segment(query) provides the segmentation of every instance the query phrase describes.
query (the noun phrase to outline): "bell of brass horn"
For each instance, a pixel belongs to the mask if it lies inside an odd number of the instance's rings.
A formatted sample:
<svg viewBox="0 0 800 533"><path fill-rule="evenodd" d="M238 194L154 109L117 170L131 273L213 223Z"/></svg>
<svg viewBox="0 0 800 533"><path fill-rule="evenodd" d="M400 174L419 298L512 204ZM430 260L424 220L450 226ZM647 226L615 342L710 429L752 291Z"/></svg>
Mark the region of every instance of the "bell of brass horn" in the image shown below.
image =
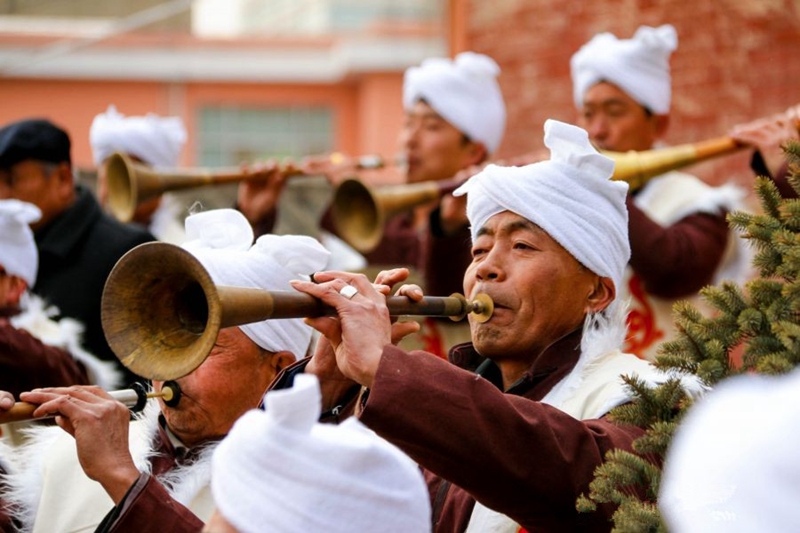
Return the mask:
<svg viewBox="0 0 800 533"><path fill-rule="evenodd" d="M667 172L681 168L715 157L731 153L745 147L727 136L694 143L691 143L651 150L622 152L600 151L615 161L615 170L611 179L625 181L629 184L631 191L639 189L651 179Z"/></svg>
<svg viewBox="0 0 800 533"><path fill-rule="evenodd" d="M361 253L369 253L381 242L385 221L395 214L438 199L456 189L463 182L459 180L428 181L406 184L381 186L372 188L356 179L349 179L342 182L335 190L332 205L332 215L339 236Z"/></svg>
<svg viewBox="0 0 800 533"><path fill-rule="evenodd" d="M110 347L123 364L136 374L154 380L170 380L186 375L200 365L215 344L220 329L269 319L311 317L335 314L335 309L306 294L295 291L270 291L249 288L216 286L200 262L188 252L169 243L153 242L137 246L119 260L110 274L105 285L101 305L102 326ZM487 321L493 312L493 303L487 295L480 295L471 302L459 294L448 297L425 296L419 303L402 296L387 297L387 305L391 315L448 316L457 320L472 312L476 320Z"/></svg>

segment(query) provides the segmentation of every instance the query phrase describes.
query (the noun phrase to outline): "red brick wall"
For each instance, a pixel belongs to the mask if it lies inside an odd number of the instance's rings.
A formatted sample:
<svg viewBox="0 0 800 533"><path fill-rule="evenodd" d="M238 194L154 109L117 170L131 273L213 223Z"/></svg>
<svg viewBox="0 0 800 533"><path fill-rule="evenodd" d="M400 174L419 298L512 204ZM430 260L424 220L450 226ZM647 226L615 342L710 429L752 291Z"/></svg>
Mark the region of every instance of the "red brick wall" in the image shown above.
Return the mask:
<svg viewBox="0 0 800 533"><path fill-rule="evenodd" d="M592 0L463 0L468 3L466 25L460 29L469 48L493 56L502 68L500 82L507 102L509 118L507 132L498 156L511 156L542 146L542 123L549 117L573 123L577 115L572 103L569 64L570 56L596 33L606 30L626 39L642 24L654 26L669 23L676 27L680 44L672 57L673 97L671 126L666 140L671 144L697 141L723 135L732 125L783 110L800 102L800 2L796 0ZM714 183L731 179L749 187L753 180L747 168L749 155L742 153L693 166L690 171Z"/></svg>

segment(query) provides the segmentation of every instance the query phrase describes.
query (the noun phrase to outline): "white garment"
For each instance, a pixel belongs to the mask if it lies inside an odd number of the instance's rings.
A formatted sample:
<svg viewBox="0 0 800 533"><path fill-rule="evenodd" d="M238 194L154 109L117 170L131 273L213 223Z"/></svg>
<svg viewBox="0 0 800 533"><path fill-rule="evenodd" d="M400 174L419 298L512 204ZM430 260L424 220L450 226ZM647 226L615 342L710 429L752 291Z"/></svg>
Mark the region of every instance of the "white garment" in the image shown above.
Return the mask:
<svg viewBox="0 0 800 533"><path fill-rule="evenodd" d="M261 236L254 244L252 227L241 212L231 209L218 209L192 215L186 218L186 241L182 246L198 259L217 285L264 289L272 291L294 291L289 280L307 278L311 274L324 268L331 254L316 240L307 236L285 235L281 236L270 234ZM291 319L270 319L240 326L241 330L254 342L262 348L272 352L291 351L297 359L305 357L313 330L301 318Z"/></svg>
<svg viewBox="0 0 800 533"><path fill-rule="evenodd" d="M745 375L723 381L707 396L692 406L677 429L665 459L658 502L663 517L670 530L676 533L745 533L754 532L787 533L797 531L800 524L800 507L797 503L800 492L800 462L796 445L800 436L800 371L796 370L783 376Z"/></svg>
<svg viewBox="0 0 800 533"><path fill-rule="evenodd" d="M489 153L495 153L502 139L506 120L506 111L501 91L496 79L500 73L500 69L496 62L488 56L471 52L462 52L452 60L445 58L430 58L423 61L420 66L407 69L404 76L403 97L404 110L409 111L418 100L423 99L446 121L473 140L483 143Z"/></svg>
<svg viewBox="0 0 800 533"><path fill-rule="evenodd" d="M41 212L39 208L32 204L14 199L0 200L0 265L8 275L20 277L31 287L35 284L38 270L38 253L32 231L29 225L41 219Z"/></svg>
<svg viewBox="0 0 800 533"><path fill-rule="evenodd" d="M110 105L105 113L97 114L90 127L90 139L95 165L99 165L114 152L120 152L134 156L151 166L159 166L172 167L176 165L182 148L186 141L187 135L183 122L179 117L160 117L154 114L126 117L117 111L114 105Z"/></svg>
<svg viewBox="0 0 800 533"><path fill-rule="evenodd" d="M690 215L701 213L718 215L723 211L730 212L743 209L744 191L732 184L714 188L688 173L670 172L649 181L634 199L634 204L655 222L662 226L667 227ZM674 339L676 334L672 309L676 299L661 298L645 292L637 282L632 269L628 265L623 283L618 290L618 297L629 302L630 324L624 349L648 360L654 360L661 343ZM727 279L741 285L752 276L752 251L747 241L742 238L736 230L730 229L726 249L713 277L712 284L717 284ZM688 301L701 310L711 312L712 308L697 294L685 296L679 299Z"/></svg>
<svg viewBox="0 0 800 533"><path fill-rule="evenodd" d="M631 394L620 377L624 375L636 375L652 386L662 383L675 374L661 372L647 362L632 355L616 350L590 360L582 355L572 372L566 376L543 398L541 402L555 407L579 420L597 419L605 415L614 408L632 400ZM517 533L520 526L509 518L476 502L466 533ZM685 377L684 384L692 395L698 395L706 389L693 377Z"/></svg>
<svg viewBox="0 0 800 533"><path fill-rule="evenodd" d="M677 47L677 34L673 26L666 24L656 28L642 25L631 39L619 39L610 33L600 33L594 37L571 57L571 69L574 103L578 109L582 109L586 92L597 83L607 81L617 86L639 103L657 114L667 114L670 108L671 98L671 80L669 63L670 55Z"/></svg>
<svg viewBox="0 0 800 533"><path fill-rule="evenodd" d="M419 467L401 451L352 417L337 425L318 423L321 410L321 394L317 378L309 374L298 374L291 389L270 391L265 395L265 410L251 410L240 418L214 454L212 491L221 513L240 533L258 533L267 529L284 533L301 533L315 531L338 533L378 531L404 533L430 533L431 512L428 491Z"/></svg>
<svg viewBox="0 0 800 533"><path fill-rule="evenodd" d="M22 532L45 533L81 533L94 531L114 504L100 484L86 477L78 461L74 438L58 427L38 427L31 430L27 444L17 449L0 448L0 454L10 466L11 471L7 478L9 489L6 499L23 525ZM214 509L209 486L211 473L211 456L216 445L209 445L193 463L172 470L158 477L171 496L187 507L202 520L208 520ZM150 402L139 420L131 423L129 437L131 455L140 472L149 473L152 469L148 459L154 452L153 445L158 427L159 408L156 402Z"/></svg>

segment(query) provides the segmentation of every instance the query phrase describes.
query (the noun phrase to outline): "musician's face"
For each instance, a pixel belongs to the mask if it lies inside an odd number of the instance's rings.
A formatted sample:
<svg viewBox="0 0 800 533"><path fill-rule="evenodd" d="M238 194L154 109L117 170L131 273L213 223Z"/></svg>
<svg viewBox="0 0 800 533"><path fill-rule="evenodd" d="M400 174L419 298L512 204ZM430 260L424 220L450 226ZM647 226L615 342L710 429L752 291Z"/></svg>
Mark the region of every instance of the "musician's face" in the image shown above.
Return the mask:
<svg viewBox="0 0 800 533"><path fill-rule="evenodd" d="M603 294L604 286L598 286L599 277L584 267L541 228L522 217L506 210L490 218L480 230L472 248L473 260L465 273L464 293L472 297L479 293L486 293L494 300L495 310L490 320L482 324L476 322L470 317L472 340L479 353L496 361L516 361L524 371L544 349L582 325L586 313L604 308L610 301L607 294Z"/></svg>
<svg viewBox="0 0 800 533"><path fill-rule="evenodd" d="M483 145L470 140L460 131L445 120L424 101L418 101L406 115L400 135L400 144L407 163L406 181L410 183L424 181L450 179L459 171L472 165L480 163L485 157L485 150Z"/></svg>
<svg viewBox="0 0 800 533"><path fill-rule="evenodd" d="M579 125L588 131L590 140L600 149L622 152L632 150L639 151L651 149L656 141L665 134L668 122L667 115L656 115L651 113L618 87L606 82L600 82L588 89L584 97L584 103L579 119Z"/></svg>
<svg viewBox="0 0 800 533"><path fill-rule="evenodd" d="M176 407L168 407L160 400L161 408L169 427L188 447L207 439L226 435L237 418L250 409L257 407L267 387L280 369L295 359L289 352L269 353L262 350L237 327L220 329L216 344L204 362L193 372L177 380L181 390L181 398ZM156 389L160 390L163 382L154 382Z"/></svg>
<svg viewBox="0 0 800 533"><path fill-rule="evenodd" d="M27 287L27 283L21 278L17 276L8 274L0 263L0 308L9 307L14 307L18 305L21 297Z"/></svg>
<svg viewBox="0 0 800 533"><path fill-rule="evenodd" d="M71 175L71 171L65 162L60 165L40 162L32 159L28 159L15 164L8 169L0 169L0 199L14 198L38 206L42 213L41 219L35 223L31 224L31 228L35 231L42 227L66 209L72 202L74 198L73 182Z"/></svg>

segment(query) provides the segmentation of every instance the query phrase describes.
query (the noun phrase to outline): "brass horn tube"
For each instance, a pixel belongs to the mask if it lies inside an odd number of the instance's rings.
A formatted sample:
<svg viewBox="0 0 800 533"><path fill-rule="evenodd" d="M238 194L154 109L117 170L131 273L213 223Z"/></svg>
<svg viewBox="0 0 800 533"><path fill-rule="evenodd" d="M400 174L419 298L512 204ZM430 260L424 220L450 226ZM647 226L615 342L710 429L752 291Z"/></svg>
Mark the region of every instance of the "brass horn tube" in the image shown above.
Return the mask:
<svg viewBox="0 0 800 533"><path fill-rule="evenodd" d="M180 395L180 388L174 383L172 384L164 384L160 392L147 392L141 385L127 389L108 392L117 401L122 403L133 412L141 411L147 400L153 398L163 398L168 405L176 405ZM33 420L46 420L56 416L34 417L33 413L40 405L23 402L17 402L8 410L0 413L0 424L10 423Z"/></svg>
<svg viewBox="0 0 800 533"><path fill-rule="evenodd" d="M721 137L699 142L684 144L657 149L642 151L617 152L600 150L603 154L615 161L615 168L612 179L626 181L632 191L641 188L651 179L667 172L681 168L718 156L729 154L745 147L729 137Z"/></svg>
<svg viewBox="0 0 800 533"><path fill-rule="evenodd" d="M456 189L463 181L454 179L382 186L373 188L356 179L349 179L342 182L335 190L332 205L332 216L339 236L361 253L367 253L375 249L382 239L385 221L393 215L436 200Z"/></svg>
<svg viewBox="0 0 800 533"><path fill-rule="evenodd" d="M130 222L138 205L146 200L156 197L166 192L239 182L262 177L258 172L247 173L236 167L214 169L190 168L156 169L134 161L125 153L115 152L104 162L108 191L108 206L113 216L122 222ZM383 166L383 160L377 156L363 156L357 159L356 169L379 168ZM290 164L285 166L280 170L286 177L312 176ZM331 154L331 160L335 161L340 154Z"/></svg>
<svg viewBox="0 0 800 533"><path fill-rule="evenodd" d="M101 305L101 319L104 332L112 350L124 365L138 375L155 380L170 380L186 375L199 366L214 346L220 329L269 319L311 317L335 314L335 310L309 295L292 291L270 291L246 288L217 286L199 261L187 251L169 243L153 242L137 246L119 260L107 279ZM491 299L482 294L471 302L459 294L448 297L426 297L420 302L413 302L405 297L388 297L387 304L391 315L448 316L459 319L470 313L478 320L488 320L494 310Z"/></svg>

